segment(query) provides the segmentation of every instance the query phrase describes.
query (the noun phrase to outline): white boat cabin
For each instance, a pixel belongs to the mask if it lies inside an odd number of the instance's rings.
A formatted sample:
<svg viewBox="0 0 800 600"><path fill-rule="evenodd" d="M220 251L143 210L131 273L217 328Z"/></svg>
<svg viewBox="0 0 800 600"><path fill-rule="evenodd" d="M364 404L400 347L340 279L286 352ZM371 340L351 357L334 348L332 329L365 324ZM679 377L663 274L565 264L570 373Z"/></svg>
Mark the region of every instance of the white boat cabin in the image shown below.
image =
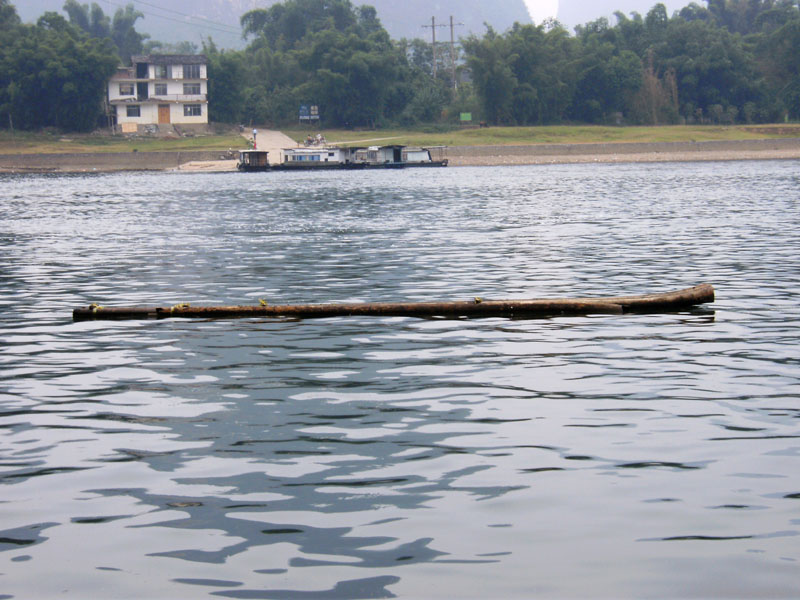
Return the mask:
<svg viewBox="0 0 800 600"><path fill-rule="evenodd" d="M402 154L402 160L406 163L426 163L431 161L431 156L429 150L425 148L404 148Z"/></svg>
<svg viewBox="0 0 800 600"><path fill-rule="evenodd" d="M321 166L344 165L352 162L351 150L346 148L333 147L307 148L291 148L282 150L283 160L283 164L303 166Z"/></svg>
<svg viewBox="0 0 800 600"><path fill-rule="evenodd" d="M371 165L399 164L404 162L403 157L403 146L393 145L395 146L371 146L367 148L360 148L355 151L355 161L359 163L364 163Z"/></svg>

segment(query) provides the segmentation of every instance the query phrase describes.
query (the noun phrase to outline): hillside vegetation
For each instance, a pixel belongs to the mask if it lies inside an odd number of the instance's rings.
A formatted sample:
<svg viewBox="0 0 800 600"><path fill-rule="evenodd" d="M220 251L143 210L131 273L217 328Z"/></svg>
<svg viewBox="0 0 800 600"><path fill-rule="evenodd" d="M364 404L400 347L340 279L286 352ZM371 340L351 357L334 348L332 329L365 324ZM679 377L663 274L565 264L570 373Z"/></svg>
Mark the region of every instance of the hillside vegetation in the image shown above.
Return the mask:
<svg viewBox="0 0 800 600"><path fill-rule="evenodd" d="M207 39L202 50L208 58L209 117L212 121L234 124L270 123L274 128L297 124L300 106L316 105L324 128L416 128L423 125L456 126L464 114L491 125L549 126L570 123L602 125L712 124L725 125L783 122L800 119L800 9L797 0L707 0L707 7L692 3L669 17L664 4L655 4L645 15L617 13L615 25L603 18L578 27L574 36L556 23L538 26L517 23L501 34L490 27L484 34L464 37L456 49L445 43L434 49L423 39L392 40L371 5L354 6L349 0L288 0L244 13L241 23L247 46L244 50L223 50ZM45 13L34 26L22 24L10 0L0 0L0 128L31 130L50 126L69 131L88 131L104 123L102 111L106 80L119 62L142 52L187 52L192 44L165 46L148 41L134 28L142 14L129 4L107 17L100 6L65 0L66 17L54 12Z"/></svg>

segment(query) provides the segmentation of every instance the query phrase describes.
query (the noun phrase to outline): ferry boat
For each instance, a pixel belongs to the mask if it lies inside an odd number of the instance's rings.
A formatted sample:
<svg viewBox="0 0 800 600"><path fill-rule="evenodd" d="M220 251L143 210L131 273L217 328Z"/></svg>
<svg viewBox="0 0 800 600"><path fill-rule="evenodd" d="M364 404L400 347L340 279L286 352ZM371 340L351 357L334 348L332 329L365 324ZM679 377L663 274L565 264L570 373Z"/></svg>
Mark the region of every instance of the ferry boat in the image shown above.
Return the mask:
<svg viewBox="0 0 800 600"><path fill-rule="evenodd" d="M360 147L325 146L286 148L281 151L282 160L276 164L270 165L267 151L257 150L240 150L237 168L243 171L260 171L273 170L280 171L303 170L360 169L422 167L442 167L448 165L448 160L443 157L446 147L422 148L410 148L400 145Z"/></svg>
<svg viewBox="0 0 800 600"><path fill-rule="evenodd" d="M253 149L239 150L239 160L237 164L237 168L242 171L265 171L270 169L270 166L268 158L268 151L257 150Z"/></svg>

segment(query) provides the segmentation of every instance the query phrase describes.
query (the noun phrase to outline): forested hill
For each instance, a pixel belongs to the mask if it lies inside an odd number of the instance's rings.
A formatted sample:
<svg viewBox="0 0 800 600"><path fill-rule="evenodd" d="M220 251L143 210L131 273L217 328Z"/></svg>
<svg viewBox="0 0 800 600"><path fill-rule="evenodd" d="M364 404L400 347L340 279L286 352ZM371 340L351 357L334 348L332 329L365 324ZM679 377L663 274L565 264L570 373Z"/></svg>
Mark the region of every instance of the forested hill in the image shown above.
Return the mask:
<svg viewBox="0 0 800 600"><path fill-rule="evenodd" d="M150 39L171 43L187 41L200 45L202 39L212 38L217 45L224 48L244 47L239 28L239 20L242 14L255 8L269 8L279 0L175 0L149 0L145 3L131 0L120 0L119 5L131 4L145 16L137 24L137 30L150 35ZM354 0L355 5L367 4L374 6L384 27L393 38L430 38L430 30L421 26L430 24L432 16L441 24L449 24L449 17L453 16L456 23L463 23L455 31L456 37L484 33L486 22L501 33L512 26L514 22L529 23L530 19L523 0L414 0ZM18 0L15 4L20 17L24 22L33 22L46 11L62 12L64 0ZM437 38L449 39L449 28L438 28ZM114 14L114 8L99 1L104 12ZM91 4L93 0L78 0L82 4Z"/></svg>

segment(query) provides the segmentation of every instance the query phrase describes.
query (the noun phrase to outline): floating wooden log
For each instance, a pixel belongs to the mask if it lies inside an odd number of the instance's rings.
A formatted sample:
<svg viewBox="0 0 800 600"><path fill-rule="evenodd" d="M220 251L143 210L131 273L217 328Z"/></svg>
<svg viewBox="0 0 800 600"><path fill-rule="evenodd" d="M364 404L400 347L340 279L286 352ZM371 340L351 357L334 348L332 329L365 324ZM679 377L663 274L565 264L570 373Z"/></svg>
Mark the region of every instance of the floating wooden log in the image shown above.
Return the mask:
<svg viewBox="0 0 800 600"><path fill-rule="evenodd" d="M329 304L219 306L195 306L184 304L168 307L103 307L96 305L73 309L73 320L111 319L190 318L276 317L315 318L346 316L473 317L510 317L517 318L606 313L617 314L629 312L666 312L684 309L714 301L714 290L711 284L704 284L681 290L665 293L601 298L493 300L474 299L469 301L397 303L393 302Z"/></svg>

